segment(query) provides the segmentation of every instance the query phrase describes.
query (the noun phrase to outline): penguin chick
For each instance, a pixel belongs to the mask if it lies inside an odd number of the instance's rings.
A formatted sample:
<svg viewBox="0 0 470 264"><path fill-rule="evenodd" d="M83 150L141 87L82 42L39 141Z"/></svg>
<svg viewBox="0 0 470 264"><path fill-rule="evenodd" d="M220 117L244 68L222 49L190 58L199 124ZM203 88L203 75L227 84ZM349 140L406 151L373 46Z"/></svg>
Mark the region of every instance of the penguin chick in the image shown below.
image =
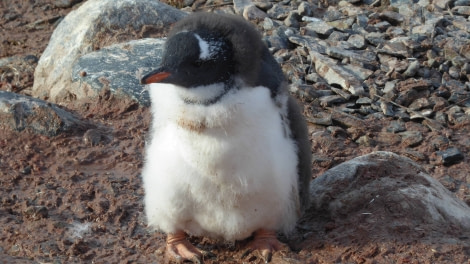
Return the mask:
<svg viewBox="0 0 470 264"><path fill-rule="evenodd" d="M247 251L259 250L267 262L273 252L287 247L277 240L276 232L289 233L308 203L308 187L311 176L311 155L306 124L297 104L288 94L286 80L281 69L261 40L260 34L247 22L237 16L208 13L195 13L176 23L166 41L160 67L143 77L141 83L149 85L153 117L150 138L146 151L146 159L142 174L145 193L145 211L149 227L167 233L167 255L174 260L191 260L200 264L207 253L192 245L186 240L187 235L203 236L230 241L241 240L253 236Z"/></svg>

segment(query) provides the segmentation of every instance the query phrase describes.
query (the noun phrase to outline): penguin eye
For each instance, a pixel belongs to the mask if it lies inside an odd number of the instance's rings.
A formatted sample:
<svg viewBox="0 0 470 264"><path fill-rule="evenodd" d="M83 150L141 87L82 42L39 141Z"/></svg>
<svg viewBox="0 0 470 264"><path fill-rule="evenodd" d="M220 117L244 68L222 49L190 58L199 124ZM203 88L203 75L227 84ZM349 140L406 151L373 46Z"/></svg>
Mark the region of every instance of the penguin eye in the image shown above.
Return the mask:
<svg viewBox="0 0 470 264"><path fill-rule="evenodd" d="M192 64L193 66L198 68L202 66L204 62L204 61L199 59L194 61L193 62Z"/></svg>

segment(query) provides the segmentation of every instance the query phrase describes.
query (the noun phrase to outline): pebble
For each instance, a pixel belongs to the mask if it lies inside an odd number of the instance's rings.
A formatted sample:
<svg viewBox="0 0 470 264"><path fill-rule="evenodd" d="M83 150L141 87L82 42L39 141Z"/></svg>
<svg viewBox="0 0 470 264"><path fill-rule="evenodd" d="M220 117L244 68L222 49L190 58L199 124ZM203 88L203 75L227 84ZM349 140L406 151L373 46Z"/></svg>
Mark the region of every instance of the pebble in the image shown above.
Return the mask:
<svg viewBox="0 0 470 264"><path fill-rule="evenodd" d="M354 34L350 36L347 41L353 46L358 49L364 49L366 46L366 42L365 38L361 35L357 34Z"/></svg>
<svg viewBox="0 0 470 264"><path fill-rule="evenodd" d="M61 8L68 8L80 2L82 2L82 0L56 0L52 2L56 7Z"/></svg>
<svg viewBox="0 0 470 264"><path fill-rule="evenodd" d="M308 23L304 28L304 32L305 30L306 34L313 32L313 33L322 35L327 36L331 34L333 32L334 28L324 21L322 20L317 20L319 21Z"/></svg>
<svg viewBox="0 0 470 264"><path fill-rule="evenodd" d="M398 133L402 139L402 144L406 147L415 147L421 144L424 138L423 137L422 133L419 131L406 131Z"/></svg>
<svg viewBox="0 0 470 264"><path fill-rule="evenodd" d="M442 151L437 151L436 153L442 160L442 164L445 166L449 166L458 163L464 159L464 155L462 153L458 148L452 147Z"/></svg>

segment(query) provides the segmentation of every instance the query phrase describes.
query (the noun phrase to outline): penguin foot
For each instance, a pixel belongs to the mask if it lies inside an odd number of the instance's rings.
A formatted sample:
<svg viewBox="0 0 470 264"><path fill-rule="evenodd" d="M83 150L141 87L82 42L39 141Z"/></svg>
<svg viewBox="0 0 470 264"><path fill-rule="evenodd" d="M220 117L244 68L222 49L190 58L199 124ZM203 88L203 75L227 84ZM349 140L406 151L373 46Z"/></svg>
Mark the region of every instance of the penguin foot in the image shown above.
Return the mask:
<svg viewBox="0 0 470 264"><path fill-rule="evenodd" d="M166 258L168 263L182 263L185 261L190 261L197 264L201 264L204 262L203 259L205 257L211 257L215 256L212 253L198 249L187 240L187 236L185 232L181 231L177 231L176 233L172 234L168 234L166 242Z"/></svg>
<svg viewBox="0 0 470 264"><path fill-rule="evenodd" d="M241 258L244 258L253 252L258 252L265 261L265 263L269 263L272 258L272 254L277 251L289 251L288 246L282 243L277 239L276 232L263 229L260 229L253 233L253 239L247 246L246 251L242 254Z"/></svg>

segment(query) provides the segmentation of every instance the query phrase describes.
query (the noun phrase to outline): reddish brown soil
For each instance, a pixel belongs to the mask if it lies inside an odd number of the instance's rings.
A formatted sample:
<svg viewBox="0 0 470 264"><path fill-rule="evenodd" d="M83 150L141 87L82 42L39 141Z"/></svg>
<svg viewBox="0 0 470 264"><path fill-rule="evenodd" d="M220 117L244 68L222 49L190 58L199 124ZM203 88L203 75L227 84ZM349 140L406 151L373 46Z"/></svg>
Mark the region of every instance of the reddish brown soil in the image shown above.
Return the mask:
<svg viewBox="0 0 470 264"><path fill-rule="evenodd" d="M139 107L133 102L115 98L106 93L98 98L77 102L67 108L97 128L87 133L64 134L51 138L32 134L28 131L16 132L0 127L0 259L2 263L162 263L165 234L149 232L145 223L142 200L143 192L140 175L150 118L149 109ZM370 225L364 216L332 219L323 212L309 212L291 237L281 239L291 247L291 252L275 253L273 263L470 263L470 238L467 233L452 233L452 227L411 231L389 222L396 219L379 219L384 225ZM388 150L411 157L427 169L429 173L468 204L470 200L469 175L470 125L433 132L418 124L408 130L423 130L426 143L442 136L450 139L450 144L459 148L465 156L464 162L448 167L443 166L434 153L435 149L429 143L412 148L402 144L393 145L379 136L382 129L391 120L368 120L365 126L347 132L351 135L369 135L375 141L369 146L361 146L341 133L337 134L326 132L324 128L311 126L313 150L315 156L313 171L315 177L336 164L375 150ZM72 10L54 8L52 0L36 1L12 0L0 2L0 58L16 55L41 55L54 28L54 20ZM244 242L229 245L204 238L191 238L192 242L204 249L212 251L217 257L205 263L243 263L240 259ZM32 71L24 70L15 87L23 87L17 91L26 94L32 83ZM244 262L263 263L258 257L248 256ZM2 90L12 89L11 81L3 80ZM92 145L89 134L98 135L99 143ZM305 105L307 114L314 110L313 106Z"/></svg>

